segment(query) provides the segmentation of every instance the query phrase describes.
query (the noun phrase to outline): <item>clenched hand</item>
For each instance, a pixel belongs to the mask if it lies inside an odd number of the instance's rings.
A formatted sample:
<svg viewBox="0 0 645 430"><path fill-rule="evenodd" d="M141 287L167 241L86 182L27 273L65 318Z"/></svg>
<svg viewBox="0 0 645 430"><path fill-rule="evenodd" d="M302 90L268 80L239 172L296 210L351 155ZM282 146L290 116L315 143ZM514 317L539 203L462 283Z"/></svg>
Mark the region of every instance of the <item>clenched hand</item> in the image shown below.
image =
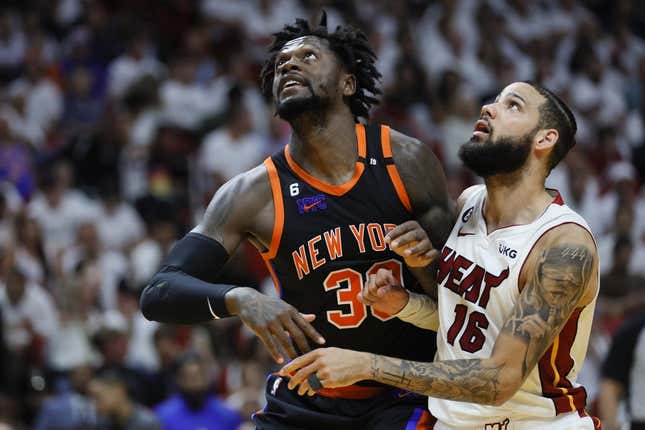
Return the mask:
<svg viewBox="0 0 645 430"><path fill-rule="evenodd" d="M406 263L410 267L424 267L430 264L439 254L431 242L426 232L421 226L418 221L412 220L401 224L388 232L385 238L386 242L390 245L391 250L403 257Z"/></svg>

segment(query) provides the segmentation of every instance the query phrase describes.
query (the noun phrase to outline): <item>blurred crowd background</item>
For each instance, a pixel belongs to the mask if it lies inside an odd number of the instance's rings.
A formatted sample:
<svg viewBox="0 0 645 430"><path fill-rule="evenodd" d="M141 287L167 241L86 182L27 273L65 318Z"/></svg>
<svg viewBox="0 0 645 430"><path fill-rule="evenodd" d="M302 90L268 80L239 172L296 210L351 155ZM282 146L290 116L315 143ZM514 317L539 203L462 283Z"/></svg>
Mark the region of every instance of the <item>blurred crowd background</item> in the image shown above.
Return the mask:
<svg viewBox="0 0 645 430"><path fill-rule="evenodd" d="M264 405L263 378L275 367L258 340L234 318L200 326L168 326L146 321L138 310L138 294L173 243L198 221L208 200L223 182L255 165L289 141L289 126L274 116L273 104L259 92L259 74L271 33L300 16L316 22L324 6L331 27L348 22L366 31L378 56L384 95L370 118L418 138L431 147L444 164L453 197L477 179L462 168L456 151L470 136L481 105L513 80L537 80L562 96L574 110L578 123L577 146L548 180L591 225L600 249L602 282L594 330L580 381L587 386L589 410L607 414L620 393L635 394L631 363L603 363L623 320L643 310L645 283L645 57L645 7L641 0L448 0L442 1L216 0L2 0L0 16L0 429L249 429L249 415ZM272 285L254 249L242 245L227 267L225 278L274 294ZM645 419L645 397L618 413L625 421L629 414ZM605 383L613 383L610 399L601 395Z"/></svg>

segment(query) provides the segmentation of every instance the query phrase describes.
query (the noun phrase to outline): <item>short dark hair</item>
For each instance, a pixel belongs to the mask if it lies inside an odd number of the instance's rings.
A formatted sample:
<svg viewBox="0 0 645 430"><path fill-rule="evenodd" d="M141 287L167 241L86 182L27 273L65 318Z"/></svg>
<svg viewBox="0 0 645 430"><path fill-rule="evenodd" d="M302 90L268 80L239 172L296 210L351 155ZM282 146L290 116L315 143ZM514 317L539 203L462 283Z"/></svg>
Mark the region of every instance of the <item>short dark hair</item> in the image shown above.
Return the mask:
<svg viewBox="0 0 645 430"><path fill-rule="evenodd" d="M378 83L381 75L375 67L376 56L369 45L367 37L363 32L350 26L338 26L334 32L330 33L326 25L326 16L323 12L323 17L319 26L315 28L310 27L309 23L303 19L297 19L294 25L285 25L281 31L273 34L274 39L268 49L270 56L264 64L261 71L262 91L266 97L272 96L272 90L275 68L275 61L279 52L287 42L305 36L313 36L327 41L332 52L334 52L347 71L354 75L356 79L356 92L352 95L345 98L355 119L361 117L368 119L371 106L379 103L375 96L382 94Z"/></svg>
<svg viewBox="0 0 645 430"><path fill-rule="evenodd" d="M559 135L558 140L554 146L547 162L547 168L549 173L561 161L575 144L575 136L577 129L577 124L573 113L563 100L550 90L535 82L531 81L523 81L530 85L546 99L539 108L540 117L538 127L541 128L552 128L557 130Z"/></svg>

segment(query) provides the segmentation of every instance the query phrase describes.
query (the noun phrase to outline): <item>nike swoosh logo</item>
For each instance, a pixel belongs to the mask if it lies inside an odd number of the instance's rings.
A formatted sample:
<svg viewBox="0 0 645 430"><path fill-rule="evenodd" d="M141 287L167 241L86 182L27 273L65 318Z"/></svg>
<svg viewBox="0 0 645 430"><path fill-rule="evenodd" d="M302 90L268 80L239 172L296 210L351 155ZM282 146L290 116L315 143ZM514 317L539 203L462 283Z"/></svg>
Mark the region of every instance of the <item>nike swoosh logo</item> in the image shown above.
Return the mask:
<svg viewBox="0 0 645 430"><path fill-rule="evenodd" d="M463 232L461 228L458 232L458 237L473 235L475 235L475 233L471 232Z"/></svg>
<svg viewBox="0 0 645 430"><path fill-rule="evenodd" d="M313 203L308 205L304 205L303 207L304 211L308 211L312 208L316 206L321 202L319 201L317 201Z"/></svg>

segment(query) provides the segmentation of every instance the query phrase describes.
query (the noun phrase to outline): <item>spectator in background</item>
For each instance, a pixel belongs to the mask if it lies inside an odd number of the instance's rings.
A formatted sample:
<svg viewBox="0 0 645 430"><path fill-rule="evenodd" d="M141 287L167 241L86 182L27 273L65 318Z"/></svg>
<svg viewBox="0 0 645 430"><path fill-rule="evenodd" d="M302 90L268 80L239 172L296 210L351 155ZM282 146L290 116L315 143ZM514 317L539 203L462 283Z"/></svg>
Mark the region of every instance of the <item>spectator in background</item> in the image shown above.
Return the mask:
<svg viewBox="0 0 645 430"><path fill-rule="evenodd" d="M52 340L49 352L49 364L53 371L66 372L81 363L91 362L96 364L100 359L100 355L92 349L91 339L101 328L103 322L100 307L100 291L101 283L100 274L89 261L83 260L77 264L72 273L67 274L59 281L57 295L60 313L60 327Z"/></svg>
<svg viewBox="0 0 645 430"><path fill-rule="evenodd" d="M178 234L177 226L172 222L168 220L152 220L149 225L149 234L132 249L130 256L132 278L134 285L137 289L143 288L147 282L160 266L162 260L169 250L173 243L177 240Z"/></svg>
<svg viewBox="0 0 645 430"><path fill-rule="evenodd" d="M34 127L42 131L42 140L30 142L36 147L43 149L47 135L53 128L61 117L63 112L63 94L61 90L45 73L45 65L37 48L33 47L28 49L25 58L25 75L15 80L9 85L8 90L12 97L18 101L19 112L29 126Z"/></svg>
<svg viewBox="0 0 645 430"><path fill-rule="evenodd" d="M598 200L599 210L603 211L605 226L601 234L604 234L613 221L611 215L615 212L616 208L633 206L637 199L638 181L637 174L632 164L626 160L618 161L596 170L598 172L603 172L604 176L602 179L604 183L605 192Z"/></svg>
<svg viewBox="0 0 645 430"><path fill-rule="evenodd" d="M122 98L135 82L147 75L151 76L155 78L160 78L164 72L164 67L151 52L151 46L148 34L145 30L138 29L133 31L127 41L127 45L126 52L117 58L109 65L107 82L108 92L111 97L118 99Z"/></svg>
<svg viewBox="0 0 645 430"><path fill-rule="evenodd" d="M44 402L39 411L33 430L89 430L96 427L96 413L87 395L88 386L92 376L92 369L88 365L82 364L71 369L68 376L62 383L58 393Z"/></svg>
<svg viewBox="0 0 645 430"><path fill-rule="evenodd" d="M403 133L417 136L422 141L431 141L434 137L429 136L428 130L432 125L429 111L426 103L432 96L430 83L422 66L416 58L404 56L396 61L395 68L398 72L394 76L390 85L384 90L384 106L377 111L375 123L379 122L379 118L384 122Z"/></svg>
<svg viewBox="0 0 645 430"><path fill-rule="evenodd" d="M587 119L601 126L607 126L617 121L626 111L626 106L621 85L621 80L616 78L606 66L598 56L591 41L585 36L579 42L572 56L572 68L573 78L571 86L572 101Z"/></svg>
<svg viewBox="0 0 645 430"><path fill-rule="evenodd" d="M266 141L261 135L254 131L249 112L238 88L233 88L229 94L230 103L229 112L229 119L225 126L207 135L203 140L199 158L202 168L211 180L213 185L210 189L215 190L222 184L234 176L251 168L260 162L265 153L264 145Z"/></svg>
<svg viewBox="0 0 645 430"><path fill-rule="evenodd" d="M601 276L598 303L598 313L603 322L602 323L609 332L613 333L616 328L631 311L637 310L645 305L645 278L636 275L628 269L632 258L633 247L631 238L627 235L619 235L615 241L613 251L613 265L606 275Z"/></svg>
<svg viewBox="0 0 645 430"><path fill-rule="evenodd" d="M127 274L127 261L121 253L105 249L102 244L94 222L84 221L77 227L75 245L65 249L61 255L58 268L59 276L63 277L73 271L81 261L92 266L100 281L100 302L103 310L116 309L117 303L117 291L119 283Z"/></svg>
<svg viewBox="0 0 645 430"><path fill-rule="evenodd" d="M623 428L619 413L619 404L622 399L626 400L629 417L628 421L630 430L645 430L645 313L640 313L624 323L615 336L603 366L602 372L603 376L599 398L599 416L605 430L619 430Z"/></svg>
<svg viewBox="0 0 645 430"><path fill-rule="evenodd" d="M450 69L459 68L464 59L471 55L473 50L472 41L473 34L469 6L463 1L439 1L428 7L419 24L419 28L424 29L418 33L418 46L423 55L421 57L427 71L431 78L437 78Z"/></svg>
<svg viewBox="0 0 645 430"><path fill-rule="evenodd" d="M197 428L208 430L237 430L243 421L237 412L231 409L209 392L212 381L209 377L206 367L199 356L192 354L183 358L177 368L177 381L178 393L156 407L155 412L163 426L164 430L181 430Z"/></svg>
<svg viewBox="0 0 645 430"><path fill-rule="evenodd" d="M168 325L159 325L154 333L154 346L157 354L159 367L156 372L152 375L151 380L155 381L154 385L151 389L151 396L150 400L152 405L157 405L166 399L176 391L176 375L178 360L182 351L182 346L178 340L178 331L176 326Z"/></svg>
<svg viewBox="0 0 645 430"><path fill-rule="evenodd" d="M91 92L92 96L99 100L103 100L105 93L107 71L106 66L103 62L96 58L96 53L92 52L91 47L91 32L86 28L80 27L69 33L63 41L63 56L59 64L60 72L66 76L70 76L77 69L85 70L91 77L92 85Z"/></svg>
<svg viewBox="0 0 645 430"><path fill-rule="evenodd" d="M251 127L255 132L263 134L267 133L268 129L269 116L273 113L269 108L266 100L260 91L258 84L258 78L260 71L260 65L256 62L247 54L242 51L234 51L229 61L228 79L224 79L228 87L228 97L229 109L233 108L238 99L242 101L244 106L247 110L250 117Z"/></svg>
<svg viewBox="0 0 645 430"><path fill-rule="evenodd" d="M24 270L15 264L10 270L6 279L6 283L0 289L0 308L2 309L3 323L5 327L5 340L12 354L21 358L22 365L43 365L48 341L56 331L58 326L58 315L53 301L47 292L43 290L41 286L29 281Z"/></svg>
<svg viewBox="0 0 645 430"><path fill-rule="evenodd" d="M169 78L160 86L160 97L162 102L164 119L169 123L191 130L198 130L202 122L207 115L215 113L219 106L209 97L209 93L196 81L198 64L193 57L181 56L174 59L170 64L170 71Z"/></svg>
<svg viewBox="0 0 645 430"><path fill-rule="evenodd" d="M461 168L462 164L458 156L459 147L463 144L464 137L472 133L472 125L478 113L478 108L465 82L458 72L451 70L446 70L441 74L437 96L433 105L433 116L439 124L443 145L443 160L446 171L453 174Z"/></svg>
<svg viewBox="0 0 645 430"><path fill-rule="evenodd" d="M597 207L600 196L600 186L587 158L579 148L574 147L560 165L554 168L547 179L547 186L559 190L566 204L584 217L595 236L599 238L607 221L603 217Z"/></svg>
<svg viewBox="0 0 645 430"><path fill-rule="evenodd" d="M61 126L66 135L72 137L82 134L89 134L95 130L103 113L104 108L102 99L91 93L94 86L94 77L91 70L86 67L79 66L72 69L67 77L66 84L66 94L64 102L64 109Z"/></svg>
<svg viewBox="0 0 645 430"><path fill-rule="evenodd" d="M79 30L87 32L88 51L92 62L106 65L118 55L122 50L124 46L124 30L118 31L114 11L106 0L99 0L83 4L84 8L84 19L75 27L73 31Z"/></svg>
<svg viewBox="0 0 645 430"><path fill-rule="evenodd" d="M74 242L77 227L82 221L95 218L97 214L97 206L80 191L71 188L73 182L71 168L68 163L58 163L43 175L41 188L42 192L35 195L28 206L28 214L38 222L42 233L47 260L52 266L61 250Z"/></svg>
<svg viewBox="0 0 645 430"><path fill-rule="evenodd" d="M128 351L125 361L134 368L141 369L147 372L153 372L158 366L158 359L154 345L154 334L159 324L145 319L138 309L139 295L137 291L133 288L124 279L119 283L118 294L118 310L125 319L128 327L129 337ZM149 398L150 397L146 397L147 404L151 404Z"/></svg>
<svg viewBox="0 0 645 430"><path fill-rule="evenodd" d="M254 413L261 409L266 402L265 393L264 382L266 378L262 365L256 360L248 360L241 363L240 368L240 387L229 395L226 399L226 403L241 413L242 417L249 417Z"/></svg>
<svg viewBox="0 0 645 430"><path fill-rule="evenodd" d="M112 310L103 313L101 326L94 339L103 361L97 373L101 375L107 375L112 374L120 376L128 386L129 392L133 399L142 404L149 405L150 382L149 373L139 367L133 365L127 361L129 351L131 335L127 319L118 311Z"/></svg>
<svg viewBox="0 0 645 430"><path fill-rule="evenodd" d="M9 10L3 9L0 13L0 77L4 80L15 76L18 72L21 64L23 60L26 47L25 37L17 17L12 15Z"/></svg>
<svg viewBox="0 0 645 430"><path fill-rule="evenodd" d="M98 430L111 430L115 429L126 430L161 430L162 428L158 421L153 414L132 400L129 395L126 381L120 375L113 373L109 373L95 378L90 382L89 391L95 405L99 418Z"/></svg>
<svg viewBox="0 0 645 430"><path fill-rule="evenodd" d="M49 268L46 259L42 237L39 226L35 219L31 218L23 212L17 215L14 221L15 243L15 256L16 260L25 273L29 281L40 285L44 287L50 287L49 283Z"/></svg>
<svg viewBox="0 0 645 430"><path fill-rule="evenodd" d="M37 10L28 10L22 16L24 32L27 37L28 50L34 49L38 54L43 63L49 67L56 59L59 54L59 44L56 37L50 31L46 31L46 17Z"/></svg>
<svg viewBox="0 0 645 430"><path fill-rule="evenodd" d="M103 115L101 123L95 124L95 128L87 133L79 133L74 136L70 136L68 145L58 153L59 159L65 160L71 164L76 181L76 186L90 195L95 195L101 192L101 188L105 182L118 179L122 150L125 143L125 139L127 123L125 115ZM95 203L91 208L98 211L98 207Z"/></svg>
<svg viewBox="0 0 645 430"><path fill-rule="evenodd" d="M159 128L162 122L162 112L159 97L159 84L153 77L146 77L139 81L129 90L124 99L126 123L126 129L124 135L125 144L123 150L123 155L119 167L121 175L122 190L125 198L132 201L145 195L149 187L147 172L147 164L150 156L150 152Z"/></svg>
<svg viewBox="0 0 645 430"><path fill-rule="evenodd" d="M35 187L34 175L31 149L24 143L18 140L11 129L10 122L10 117L5 116L0 113L0 183L5 182L12 184L19 193L23 200L28 200L31 196Z"/></svg>
<svg viewBox="0 0 645 430"><path fill-rule="evenodd" d="M209 27L203 23L200 25L195 25L188 28L182 41L182 46L181 51L195 63L195 73L194 78L197 84L203 87L207 85L215 76L218 69L218 64L211 52Z"/></svg>
<svg viewBox="0 0 645 430"><path fill-rule="evenodd" d="M39 286L27 281L25 274L14 264L0 281L0 310L2 330L4 337L2 343L7 347L4 359L4 370L6 379L1 390L8 395L8 401L15 413L23 413L32 406L26 400L30 398L30 388L35 381L34 377L39 377L39 389L43 389L44 385L37 369L42 369L45 364L45 355L49 341L58 328L57 312L53 302L47 293Z"/></svg>
<svg viewBox="0 0 645 430"><path fill-rule="evenodd" d="M134 246L142 240L145 234L145 226L141 218L133 206L123 200L120 196L117 181L106 179L100 190L101 206L100 214L96 220L96 224L101 242L106 249L117 252L123 252L127 254Z"/></svg>

